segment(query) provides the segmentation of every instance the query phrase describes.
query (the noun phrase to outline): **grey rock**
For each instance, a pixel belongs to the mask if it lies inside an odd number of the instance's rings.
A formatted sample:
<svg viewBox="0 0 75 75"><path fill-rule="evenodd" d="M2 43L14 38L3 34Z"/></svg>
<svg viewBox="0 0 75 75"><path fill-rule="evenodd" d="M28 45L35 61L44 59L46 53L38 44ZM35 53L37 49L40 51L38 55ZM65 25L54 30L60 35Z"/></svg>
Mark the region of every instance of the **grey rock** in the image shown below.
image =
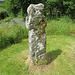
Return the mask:
<svg viewBox="0 0 75 75"><path fill-rule="evenodd" d="M33 62L36 62L33 64L37 64L39 58L39 60L45 60L46 58L46 37L45 28L47 24L46 18L43 13L44 5L41 3L37 4L31 4L27 9L28 16L26 18L26 26L29 30L29 46L30 56Z"/></svg>

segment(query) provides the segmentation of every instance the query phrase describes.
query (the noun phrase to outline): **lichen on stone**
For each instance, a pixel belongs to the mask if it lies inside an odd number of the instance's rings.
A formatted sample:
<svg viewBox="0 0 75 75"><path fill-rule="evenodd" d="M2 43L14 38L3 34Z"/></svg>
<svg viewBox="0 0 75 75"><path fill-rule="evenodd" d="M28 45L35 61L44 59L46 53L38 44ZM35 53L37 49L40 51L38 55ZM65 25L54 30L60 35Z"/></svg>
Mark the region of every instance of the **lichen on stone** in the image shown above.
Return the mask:
<svg viewBox="0 0 75 75"><path fill-rule="evenodd" d="M26 25L28 29L29 27L29 48L30 56L34 64L45 64L46 62L46 37L45 28L47 24L46 18L43 13L44 5L41 3L37 4L31 4L27 9L28 16L26 18Z"/></svg>

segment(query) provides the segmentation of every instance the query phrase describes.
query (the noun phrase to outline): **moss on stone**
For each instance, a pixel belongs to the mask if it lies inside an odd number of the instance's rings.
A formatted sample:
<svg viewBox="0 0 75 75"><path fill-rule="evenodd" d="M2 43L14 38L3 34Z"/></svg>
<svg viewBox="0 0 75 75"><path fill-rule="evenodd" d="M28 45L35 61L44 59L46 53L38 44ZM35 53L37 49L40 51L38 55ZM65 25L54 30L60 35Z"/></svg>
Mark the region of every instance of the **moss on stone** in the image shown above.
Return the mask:
<svg viewBox="0 0 75 75"><path fill-rule="evenodd" d="M38 60L40 61L36 64L39 65L47 65L48 63L49 62L45 59L46 60Z"/></svg>
<svg viewBox="0 0 75 75"><path fill-rule="evenodd" d="M36 65L47 65L48 63L47 59L42 60L38 59L36 60L38 61L33 61L33 64Z"/></svg>

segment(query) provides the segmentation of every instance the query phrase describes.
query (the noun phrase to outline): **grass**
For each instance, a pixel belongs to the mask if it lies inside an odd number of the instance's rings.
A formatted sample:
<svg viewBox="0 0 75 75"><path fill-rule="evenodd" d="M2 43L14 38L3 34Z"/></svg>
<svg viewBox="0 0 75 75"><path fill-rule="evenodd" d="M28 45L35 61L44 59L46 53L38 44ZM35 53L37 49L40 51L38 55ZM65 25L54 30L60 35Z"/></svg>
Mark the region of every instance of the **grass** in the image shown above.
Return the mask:
<svg viewBox="0 0 75 75"><path fill-rule="evenodd" d="M39 70L35 67L32 66L32 69L29 69L28 65L25 63L27 58L29 55L28 39L23 39L20 43L14 44L10 46L7 47L7 48L0 50L0 74L3 75L12 75L10 74L15 75L35 75L33 74L37 75L35 74L39 75L37 74L44 75L75 75L75 62L74 64L75 60L75 38L73 37L61 35L56 36L52 35L53 36L47 36L47 45L46 43L47 47L46 49L48 56L49 54L50 62L48 65L44 66L43 65L41 69L39 66ZM33 68L33 72L32 70Z"/></svg>
<svg viewBox="0 0 75 75"><path fill-rule="evenodd" d="M0 20L0 24L7 23L5 22L9 22L13 19L11 17L7 17L4 19Z"/></svg>
<svg viewBox="0 0 75 75"><path fill-rule="evenodd" d="M3 48L7 46L8 45L22 41L21 40L21 39L29 37L28 36L28 31L26 27L24 26L19 25L19 24L15 22L13 23L11 24L13 25L8 25L8 24L1 27L0 28L0 48Z"/></svg>
<svg viewBox="0 0 75 75"><path fill-rule="evenodd" d="M57 20L48 20L46 30L46 34L49 35L70 35L74 33L75 31L75 22L72 21L69 17L65 16L61 18L60 18Z"/></svg>
<svg viewBox="0 0 75 75"><path fill-rule="evenodd" d="M14 75L14 74L18 75L16 74L21 75L23 73L24 74L25 73L29 73L27 67L27 65L25 63L26 56L25 58L23 53L23 56L22 54L20 54L24 52L25 54L28 49L28 41L27 40L23 40L22 42L17 44L13 44L13 45L8 47L5 49L1 51L0 52L0 74L3 75L12 75L10 74ZM21 60L22 60L22 61L21 62Z"/></svg>
<svg viewBox="0 0 75 75"><path fill-rule="evenodd" d="M48 20L46 30L47 37L47 41L46 45L47 47L46 49L48 57L49 63L48 65L42 66L38 66L30 65L29 67L29 63L26 63L27 60L29 56L29 52L28 39L26 39L20 38L22 39L23 39L23 40L18 43L19 42L15 42L22 36L24 36L24 38L26 38L28 35L28 30L25 30L25 28L23 25L22 27L18 24L14 22L14 25L9 26L7 25L0 28L0 45L4 48L0 49L0 75L75 75L75 57L74 59L75 55L75 50L74 52L75 48L75 24L72 20L67 17L63 17L57 20ZM5 24L6 22L10 21L10 18L7 18L3 20L0 22ZM5 47L8 43L9 44L12 39L14 39L14 43L11 45L7 45L9 46Z"/></svg>

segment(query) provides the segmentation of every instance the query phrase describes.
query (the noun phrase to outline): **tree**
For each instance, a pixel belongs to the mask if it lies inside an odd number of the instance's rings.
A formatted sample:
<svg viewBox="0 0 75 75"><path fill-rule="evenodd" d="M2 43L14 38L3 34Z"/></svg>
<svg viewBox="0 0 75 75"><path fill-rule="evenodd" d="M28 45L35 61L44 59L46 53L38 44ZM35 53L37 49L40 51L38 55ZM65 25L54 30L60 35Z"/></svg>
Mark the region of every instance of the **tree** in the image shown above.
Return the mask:
<svg viewBox="0 0 75 75"><path fill-rule="evenodd" d="M7 10L10 12L13 12L14 16L18 16L17 15L20 10L21 9L22 9L23 15L24 17L25 12L26 14L27 8L30 4L34 4L39 3L44 1L46 0L5 0Z"/></svg>
<svg viewBox="0 0 75 75"><path fill-rule="evenodd" d="M25 14L27 13L27 7L31 4L43 3L45 6L45 11L44 9L45 15L48 15L54 17L59 14L57 13L61 14L59 15L67 15L73 17L71 18L75 18L74 15L75 17L75 0L5 0L6 6L7 9L10 14L11 11L14 15L16 17L18 13L22 10L22 14L25 18ZM60 12L61 13L59 13L59 12Z"/></svg>
<svg viewBox="0 0 75 75"><path fill-rule="evenodd" d="M56 15L54 14L58 14L57 11L60 12L61 15L67 15L73 17L71 18L75 18L75 0L47 0L46 3L46 12L49 14L47 15L54 16ZM57 13L55 13L55 12L56 12Z"/></svg>
<svg viewBox="0 0 75 75"><path fill-rule="evenodd" d="M70 16L70 17L75 19L75 0L64 0L63 2L65 10L66 8L65 12L66 14Z"/></svg>
<svg viewBox="0 0 75 75"><path fill-rule="evenodd" d="M16 17L21 8L20 5L20 4L19 0L5 0L6 8L9 14L10 13L12 12L14 15Z"/></svg>

